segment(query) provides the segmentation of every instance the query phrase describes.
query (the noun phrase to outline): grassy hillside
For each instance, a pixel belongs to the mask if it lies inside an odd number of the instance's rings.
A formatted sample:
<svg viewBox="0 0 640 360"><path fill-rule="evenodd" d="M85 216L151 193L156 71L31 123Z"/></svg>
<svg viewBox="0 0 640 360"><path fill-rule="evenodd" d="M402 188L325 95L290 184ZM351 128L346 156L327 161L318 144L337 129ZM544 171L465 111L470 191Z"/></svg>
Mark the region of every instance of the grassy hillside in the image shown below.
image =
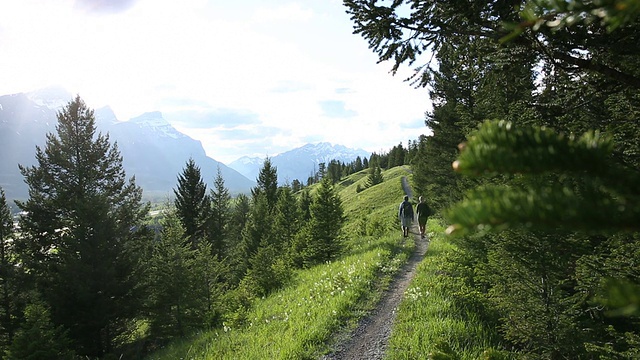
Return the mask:
<svg viewBox="0 0 640 360"><path fill-rule="evenodd" d="M286 287L268 297L255 301L243 322L225 322L224 327L199 334L153 354L149 359L297 359L314 358L327 351L333 334L355 326L357 320L372 308L392 276L406 261L414 246L411 240L402 239L397 222L397 207L403 195L401 180L403 176L411 177L405 168L394 168L383 173L385 181L381 184L357 193L358 183L362 188L366 179L366 172L354 174L337 184L347 218L344 235L345 252L339 260L296 272L291 283Z"/></svg>

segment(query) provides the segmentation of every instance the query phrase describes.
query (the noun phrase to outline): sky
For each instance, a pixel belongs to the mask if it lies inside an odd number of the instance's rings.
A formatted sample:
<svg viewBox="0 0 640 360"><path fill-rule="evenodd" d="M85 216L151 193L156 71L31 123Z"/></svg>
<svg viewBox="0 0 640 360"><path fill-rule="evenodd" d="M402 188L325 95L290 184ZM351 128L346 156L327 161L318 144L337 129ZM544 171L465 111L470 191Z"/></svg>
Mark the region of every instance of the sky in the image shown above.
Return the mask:
<svg viewBox="0 0 640 360"><path fill-rule="evenodd" d="M341 0L55 0L0 0L0 95L27 92L50 86L60 86L83 99L94 110L109 105L121 122L147 112L158 111L178 130L202 142L208 156L227 164L243 156L258 157L273 156L308 143L329 142L372 152L383 152L429 132L424 124L425 112L431 109L427 89L413 87L403 80L413 71L407 66L394 76L389 72L393 64L380 62L363 37L353 34L353 25Z"/></svg>

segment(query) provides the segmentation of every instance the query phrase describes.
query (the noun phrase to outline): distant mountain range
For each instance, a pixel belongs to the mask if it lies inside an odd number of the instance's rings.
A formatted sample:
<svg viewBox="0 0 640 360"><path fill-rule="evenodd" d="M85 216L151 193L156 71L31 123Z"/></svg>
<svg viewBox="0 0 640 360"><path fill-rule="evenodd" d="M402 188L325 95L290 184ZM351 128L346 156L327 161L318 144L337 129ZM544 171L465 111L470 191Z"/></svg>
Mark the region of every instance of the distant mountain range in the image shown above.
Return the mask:
<svg viewBox="0 0 640 360"><path fill-rule="evenodd" d="M308 178L314 175L318 170L320 162L328 165L331 160L336 160L345 163L353 162L357 157L368 159L371 154L365 150L359 149L353 149L340 145L335 145L325 142L314 144L308 144L298 148L270 157L271 164L277 168L279 185L283 185L297 179L303 183L306 183ZM244 156L228 165L250 179L257 179L258 174L264 163L265 158Z"/></svg>
<svg viewBox="0 0 640 360"><path fill-rule="evenodd" d="M157 112L147 113L125 122L119 122L111 109L106 107L95 110L97 131L109 134L111 142L116 140L123 159L123 165L128 177L135 175L136 183L143 188L145 196L161 200L172 195L172 189L176 187L177 177L182 171L190 156L201 169L202 177L211 189L219 167L226 186L232 193L248 192L256 183L222 163L207 157L201 143L176 130ZM47 89L37 92L0 96L0 140L2 155L0 159L0 186L4 189L8 199L22 199L28 196L27 187L17 165L35 165L35 146L44 147L47 133L56 133L57 111L71 99L72 95L60 89Z"/></svg>
<svg viewBox="0 0 640 360"><path fill-rule="evenodd" d="M248 193L254 184L265 159L242 157L228 166L207 156L201 142L178 131L165 120L160 112L149 112L124 122L118 120L109 106L95 110L97 130L104 134L108 133L111 141L117 141L127 176L135 176L137 184L143 188L146 197L160 200L170 197L177 183L177 177L182 171L190 156L201 169L202 177L211 189L219 167L226 186L231 193ZM28 190L17 164L28 166L35 165L35 146L44 147L47 133L56 133L57 113L73 96L64 90L56 88L48 88L34 92L0 96L0 186L4 189L8 199L24 199L28 197ZM357 156L368 158L370 154L363 150L355 150L327 143L311 144L271 157L272 164L277 167L280 185L298 179L303 182L317 170L319 162L327 163L333 159L348 162L354 161Z"/></svg>

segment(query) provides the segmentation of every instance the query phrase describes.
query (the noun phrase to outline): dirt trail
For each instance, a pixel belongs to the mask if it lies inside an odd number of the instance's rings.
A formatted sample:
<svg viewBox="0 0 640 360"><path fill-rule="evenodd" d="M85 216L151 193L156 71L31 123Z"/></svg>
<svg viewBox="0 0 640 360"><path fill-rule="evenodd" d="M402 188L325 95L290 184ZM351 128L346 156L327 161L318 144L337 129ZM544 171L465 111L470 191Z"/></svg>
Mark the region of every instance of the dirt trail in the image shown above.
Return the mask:
<svg viewBox="0 0 640 360"><path fill-rule="evenodd" d="M415 251L390 285L388 289L383 295L382 299L374 311L362 320L359 325L346 341L338 345L335 352L320 358L323 360L379 360L383 359L396 315L396 310L404 294L416 272L417 266L424 257L428 247L428 239L421 239L415 223L410 232L414 237L416 245ZM402 178L404 192L411 197L411 191L406 178ZM401 236L400 230L398 236Z"/></svg>

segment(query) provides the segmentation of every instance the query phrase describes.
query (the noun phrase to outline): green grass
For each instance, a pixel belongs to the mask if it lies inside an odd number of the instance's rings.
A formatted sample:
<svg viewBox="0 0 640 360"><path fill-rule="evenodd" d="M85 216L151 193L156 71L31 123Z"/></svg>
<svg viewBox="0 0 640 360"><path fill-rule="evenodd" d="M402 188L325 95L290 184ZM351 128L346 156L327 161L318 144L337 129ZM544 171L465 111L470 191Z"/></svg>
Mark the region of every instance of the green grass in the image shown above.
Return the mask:
<svg viewBox="0 0 640 360"><path fill-rule="evenodd" d="M399 307L397 316L389 343L387 359L432 359L439 353L442 359L473 359L488 358L485 351L497 346L497 338L495 329L488 327L478 315L476 306L466 306L471 303L473 292L466 292L464 284L446 270L447 257L455 251L455 246L444 239L444 229L437 219L429 220L428 226L430 245L423 261L418 265L417 274L406 291L405 296ZM500 356L494 355L496 359Z"/></svg>
<svg viewBox="0 0 640 360"><path fill-rule="evenodd" d="M405 262L414 248L413 242L403 239L395 225L397 221L397 207L402 197L401 177L409 175L405 169L395 168L383 173L386 181L373 187L357 193L355 189L366 181L366 172L361 172L350 176L336 186L343 200L347 224L345 228L345 253L339 260L296 272L292 281L288 286L266 298L255 300L241 325L224 324L222 328L198 334L189 339L175 342L168 347L153 354L150 359L311 359L330 350L331 343L336 333L343 333L356 325L358 319L372 309L391 278Z"/></svg>

